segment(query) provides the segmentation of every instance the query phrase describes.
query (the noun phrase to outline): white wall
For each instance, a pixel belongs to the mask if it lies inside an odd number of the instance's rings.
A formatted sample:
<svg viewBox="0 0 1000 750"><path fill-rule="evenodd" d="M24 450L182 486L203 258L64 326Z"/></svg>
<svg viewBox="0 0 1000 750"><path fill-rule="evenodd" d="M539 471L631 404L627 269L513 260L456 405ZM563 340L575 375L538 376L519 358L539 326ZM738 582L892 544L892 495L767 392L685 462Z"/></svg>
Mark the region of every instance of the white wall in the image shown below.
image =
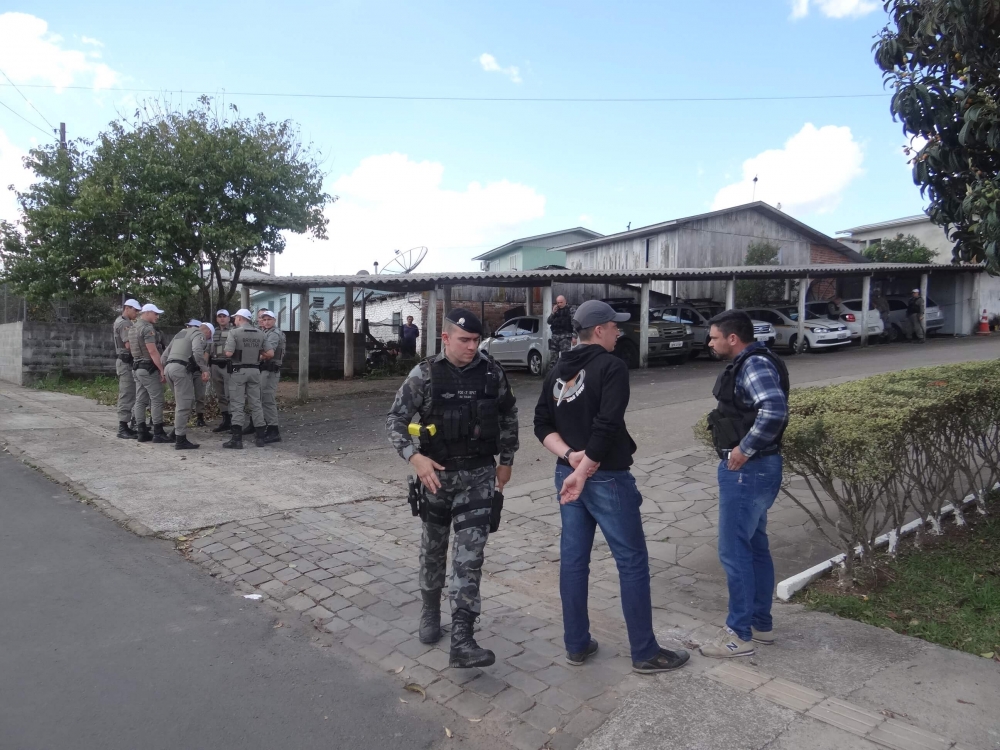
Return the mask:
<svg viewBox="0 0 1000 750"><path fill-rule="evenodd" d="M912 235L936 254L932 262L943 263L950 263L952 259L952 250L954 243L949 240L943 228L925 218L916 220L912 223L894 226L881 229L851 234L849 238L849 244L853 243L860 252L866 246L877 240L893 239L898 235Z"/></svg>
<svg viewBox="0 0 1000 750"><path fill-rule="evenodd" d="M367 303L365 314L369 324L369 331L376 338L383 341L394 341L398 339L398 329L390 325L375 325L392 322L394 313L398 312L401 316L401 322L405 323L407 316L412 316L416 325L421 326L421 293L377 298ZM341 305L333 310L333 329L342 331L341 322L344 316L344 309ZM354 332L361 332L361 311L359 302L354 303Z"/></svg>

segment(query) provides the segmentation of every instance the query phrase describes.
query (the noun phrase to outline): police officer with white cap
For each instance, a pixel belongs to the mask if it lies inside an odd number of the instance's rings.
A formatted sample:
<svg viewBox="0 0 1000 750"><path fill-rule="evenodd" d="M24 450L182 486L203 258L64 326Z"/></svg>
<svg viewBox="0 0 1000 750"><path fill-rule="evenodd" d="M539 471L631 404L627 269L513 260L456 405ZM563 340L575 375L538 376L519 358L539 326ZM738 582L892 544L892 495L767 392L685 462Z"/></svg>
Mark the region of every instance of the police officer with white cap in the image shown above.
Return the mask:
<svg viewBox="0 0 1000 750"><path fill-rule="evenodd" d="M129 428L136 397L136 385L131 366L133 360L128 339L128 331L132 326L142 307L135 299L129 299L124 302L121 315L113 323L113 338L116 354L116 372L119 383L117 405L119 428L117 437L124 439L136 439L139 433Z"/></svg>
<svg viewBox="0 0 1000 750"><path fill-rule="evenodd" d="M225 343L231 326L229 312L225 309L218 309L216 317L217 323L213 336L210 357L212 387L217 400L223 421L211 431L217 433L229 431L232 426L231 416L229 406L229 374L228 369L229 361L225 354Z"/></svg>
<svg viewBox="0 0 1000 750"><path fill-rule="evenodd" d="M195 426L200 427L206 426L204 418L206 392L211 373L210 367L208 363L208 344L204 335L192 335L192 345L195 362L199 365L199 370L192 373L193 384L195 393L195 411L197 418ZM203 331L203 324L195 318L188 322L187 327ZM209 379L203 379L200 366L203 361L209 373Z"/></svg>
<svg viewBox="0 0 1000 750"><path fill-rule="evenodd" d="M170 441L163 428L163 410L164 406L163 387L165 380L164 368L157 345L158 333L155 324L163 311L154 304L150 303L142 306L139 317L128 331L130 349L133 359L132 369L136 384L136 397L133 413L138 430L138 442L166 443ZM154 425L151 435L145 421L145 412L148 405Z"/></svg>
<svg viewBox="0 0 1000 750"><path fill-rule="evenodd" d="M229 402L232 420L231 439L223 444L223 448L242 449L244 413L244 403L248 401L252 419L256 425L265 424L260 395L260 361L263 354L274 354L266 346L264 332L251 324L252 312L242 307L233 317L236 327L229 330L226 340L224 354L230 359ZM265 446L265 427L257 426L255 445L261 447Z"/></svg>
<svg viewBox="0 0 1000 750"><path fill-rule="evenodd" d="M166 361L164 372L172 387L175 400L175 427L174 434L175 450L195 449L200 446L189 441L186 435L187 423L195 403L195 391L191 374L197 374L204 383L209 379L208 363L203 352L200 358L196 358L194 351L195 340L205 341L200 324L196 327L189 326L177 333L164 352L162 359Z"/></svg>
<svg viewBox="0 0 1000 750"><path fill-rule="evenodd" d="M261 394L262 408L266 425L265 442L281 442L276 401L276 396L283 356L286 345L286 338L283 332L277 327L274 313L269 310L260 310L258 314L258 322L265 335L265 350L262 354L261 371Z"/></svg>

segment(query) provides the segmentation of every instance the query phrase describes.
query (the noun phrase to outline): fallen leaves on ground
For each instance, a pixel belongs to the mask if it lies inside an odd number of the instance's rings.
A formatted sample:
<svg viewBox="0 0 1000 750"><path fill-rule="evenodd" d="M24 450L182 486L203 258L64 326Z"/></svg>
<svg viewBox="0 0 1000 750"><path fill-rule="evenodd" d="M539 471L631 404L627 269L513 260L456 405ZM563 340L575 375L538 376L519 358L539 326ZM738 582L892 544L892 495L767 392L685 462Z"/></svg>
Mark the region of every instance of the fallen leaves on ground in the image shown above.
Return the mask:
<svg viewBox="0 0 1000 750"><path fill-rule="evenodd" d="M421 685L414 683L409 683L404 686L405 690L416 693L420 694L424 698L426 698L426 693L424 689Z"/></svg>

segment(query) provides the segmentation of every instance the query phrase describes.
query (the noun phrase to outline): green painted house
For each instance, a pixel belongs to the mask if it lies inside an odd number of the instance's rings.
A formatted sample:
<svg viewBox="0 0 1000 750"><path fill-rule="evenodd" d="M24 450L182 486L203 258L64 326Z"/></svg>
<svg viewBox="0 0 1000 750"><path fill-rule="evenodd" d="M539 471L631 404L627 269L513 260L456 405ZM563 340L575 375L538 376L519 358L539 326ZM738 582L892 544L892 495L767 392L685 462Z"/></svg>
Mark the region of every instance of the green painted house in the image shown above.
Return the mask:
<svg viewBox="0 0 1000 750"><path fill-rule="evenodd" d="M565 254L557 250L562 246L600 238L602 234L580 227L518 239L482 254L472 259L481 262L483 271L529 270L554 265L565 265Z"/></svg>

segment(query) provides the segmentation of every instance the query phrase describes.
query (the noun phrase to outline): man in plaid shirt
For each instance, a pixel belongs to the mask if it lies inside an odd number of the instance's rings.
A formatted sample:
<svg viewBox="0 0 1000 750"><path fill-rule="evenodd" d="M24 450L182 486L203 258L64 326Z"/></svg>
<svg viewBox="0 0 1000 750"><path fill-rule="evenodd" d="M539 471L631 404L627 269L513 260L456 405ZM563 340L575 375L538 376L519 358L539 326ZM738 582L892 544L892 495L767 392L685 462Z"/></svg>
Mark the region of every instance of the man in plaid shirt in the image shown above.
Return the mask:
<svg viewBox="0 0 1000 750"><path fill-rule="evenodd" d="M781 437L788 422L788 373L783 362L764 345L754 340L752 321L746 313L730 309L711 320L709 347L730 365L720 374L712 393L720 404L709 416L709 425L719 457L719 556L726 573L729 592L729 613L726 624L715 640L699 649L705 657L728 658L753 655L755 643L774 644L771 606L775 575L766 532L767 512L777 497L782 477Z"/></svg>

